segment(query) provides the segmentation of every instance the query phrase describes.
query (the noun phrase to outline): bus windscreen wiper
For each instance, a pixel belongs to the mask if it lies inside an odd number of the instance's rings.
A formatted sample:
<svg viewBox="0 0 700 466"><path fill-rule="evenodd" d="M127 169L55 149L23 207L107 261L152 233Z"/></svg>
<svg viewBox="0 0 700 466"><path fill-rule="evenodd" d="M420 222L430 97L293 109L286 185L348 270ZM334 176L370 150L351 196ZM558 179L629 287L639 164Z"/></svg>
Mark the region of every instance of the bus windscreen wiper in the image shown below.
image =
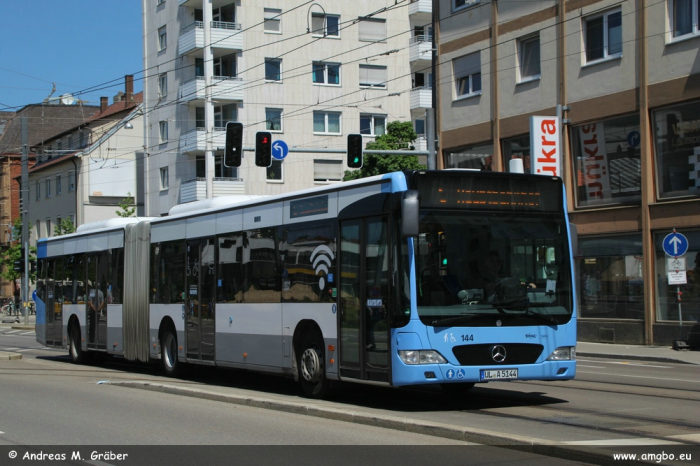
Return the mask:
<svg viewBox="0 0 700 466"><path fill-rule="evenodd" d="M457 324L459 322L471 320L477 316L477 314L466 314L459 316L433 320L431 324L434 326L442 325L441 326Z"/></svg>

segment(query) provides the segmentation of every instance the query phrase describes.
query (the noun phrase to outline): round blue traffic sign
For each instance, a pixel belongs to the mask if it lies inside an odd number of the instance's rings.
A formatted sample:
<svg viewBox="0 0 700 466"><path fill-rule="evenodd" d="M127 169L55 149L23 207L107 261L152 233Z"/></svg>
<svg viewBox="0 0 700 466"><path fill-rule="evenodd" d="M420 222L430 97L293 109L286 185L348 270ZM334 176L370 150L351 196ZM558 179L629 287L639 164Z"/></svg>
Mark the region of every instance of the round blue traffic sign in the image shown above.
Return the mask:
<svg viewBox="0 0 700 466"><path fill-rule="evenodd" d="M276 140L272 145L272 157L278 160L283 160L288 154L289 150L288 146L285 142L281 140Z"/></svg>
<svg viewBox="0 0 700 466"><path fill-rule="evenodd" d="M666 236L663 241L663 249L665 253L669 256L675 257L684 255L687 252L689 245L687 238L683 235L679 233L675 232Z"/></svg>
<svg viewBox="0 0 700 466"><path fill-rule="evenodd" d="M629 146L633 148L635 148L639 146L641 139L640 133L638 131L632 130L634 131L629 132L627 136L627 141Z"/></svg>

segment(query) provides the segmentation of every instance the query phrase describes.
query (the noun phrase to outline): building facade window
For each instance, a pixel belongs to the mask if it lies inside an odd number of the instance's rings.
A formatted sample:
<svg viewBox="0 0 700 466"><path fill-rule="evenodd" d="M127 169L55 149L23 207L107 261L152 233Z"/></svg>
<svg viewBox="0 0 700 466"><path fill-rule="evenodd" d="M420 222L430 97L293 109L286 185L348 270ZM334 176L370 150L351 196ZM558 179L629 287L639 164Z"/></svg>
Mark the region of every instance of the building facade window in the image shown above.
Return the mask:
<svg viewBox="0 0 700 466"><path fill-rule="evenodd" d="M359 64L359 71L360 87L366 87L381 88L383 89L387 87L388 74L386 66L374 65L367 65Z"/></svg>
<svg viewBox="0 0 700 466"><path fill-rule="evenodd" d="M281 81L281 59L277 59L265 58L265 81L273 81L277 82Z"/></svg>
<svg viewBox="0 0 700 466"><path fill-rule="evenodd" d="M322 84L338 86L340 85L340 64L336 63L313 62L312 67L312 79L314 84Z"/></svg>
<svg viewBox="0 0 700 466"><path fill-rule="evenodd" d="M687 284L679 286L682 292L681 316L684 323L690 322L695 323L700 322L700 229L680 231L688 240L688 250L685 255L686 261L686 278ZM667 256L663 250L663 240L671 231L654 232L656 283L657 320L679 322L678 285L670 285L668 281ZM691 328L692 323L686 330L686 332Z"/></svg>
<svg viewBox="0 0 700 466"><path fill-rule="evenodd" d="M159 83L158 98L160 99L164 99L167 95L167 73L164 73L159 76Z"/></svg>
<svg viewBox="0 0 700 466"><path fill-rule="evenodd" d="M36 193L36 199L38 202L41 198L41 185L39 180L38 179L35 183Z"/></svg>
<svg viewBox="0 0 700 466"><path fill-rule="evenodd" d="M165 120L159 122L159 144L163 144L168 142L168 122L169 121Z"/></svg>
<svg viewBox="0 0 700 466"><path fill-rule="evenodd" d="M270 166L266 168L266 177L268 182L284 182L283 175L283 164L281 160L275 160L273 159Z"/></svg>
<svg viewBox="0 0 700 466"><path fill-rule="evenodd" d="M339 22L340 17L336 15L328 15L321 13L312 13L312 35L339 38Z"/></svg>
<svg viewBox="0 0 700 466"><path fill-rule="evenodd" d="M265 108L266 116L266 130L274 132L283 132L282 121L282 109L270 108Z"/></svg>
<svg viewBox="0 0 700 466"><path fill-rule="evenodd" d="M519 74L519 82L523 82L533 80L540 78L541 71L540 68L540 40L539 35L533 36L529 36L518 41L518 58L519 64L518 68Z"/></svg>
<svg viewBox="0 0 700 466"><path fill-rule="evenodd" d="M386 115L382 115L360 114L360 134L374 136L378 136L386 134Z"/></svg>
<svg viewBox="0 0 700 466"><path fill-rule="evenodd" d="M46 178L45 181L45 197L47 198L51 197L51 185L50 178Z"/></svg>
<svg viewBox="0 0 700 466"><path fill-rule="evenodd" d="M371 42L385 41L387 36L386 31L386 19L362 17L359 20L359 40L362 41L373 41Z"/></svg>
<svg viewBox="0 0 700 466"><path fill-rule="evenodd" d="M480 52L476 52L465 56L457 58L453 60L453 71L455 82L455 94L456 98L471 96L481 94L481 75Z"/></svg>
<svg viewBox="0 0 700 466"><path fill-rule="evenodd" d="M80 148L85 147L86 143L85 133L82 131L80 131L79 134L79 146Z"/></svg>
<svg viewBox="0 0 700 466"><path fill-rule="evenodd" d="M167 49L167 38L166 27L164 26L158 29L159 48L157 49L160 51Z"/></svg>
<svg viewBox="0 0 700 466"><path fill-rule="evenodd" d="M445 150L445 168L465 168L482 170L491 172L492 168L494 147L492 142L489 142Z"/></svg>
<svg viewBox="0 0 700 466"><path fill-rule="evenodd" d="M75 173L74 171L70 171L68 174L68 184L69 184L68 188L69 192L71 192L75 190Z"/></svg>
<svg viewBox="0 0 700 466"><path fill-rule="evenodd" d="M414 121L414 130L419 137L425 137L426 133L425 132L425 120L421 119L417 119L415 120Z"/></svg>
<svg viewBox="0 0 700 466"><path fill-rule="evenodd" d="M571 151L575 173L577 206L582 207L605 204L622 203L639 203L641 199L641 166L640 123L638 114L626 116L570 127Z"/></svg>
<svg viewBox="0 0 700 466"><path fill-rule="evenodd" d="M521 159L523 164L523 169L524 173L530 173L531 169L530 134L504 139L502 141L502 148L503 164L505 171L510 172L510 161L514 159Z"/></svg>
<svg viewBox="0 0 700 466"><path fill-rule="evenodd" d="M694 35L699 33L700 13L698 6L698 0L669 0L669 14L671 37L674 38L690 35Z"/></svg>
<svg viewBox="0 0 700 466"><path fill-rule="evenodd" d="M479 0L452 0L452 11L455 11L460 10L479 3L481 1Z"/></svg>
<svg viewBox="0 0 700 466"><path fill-rule="evenodd" d="M343 168L341 160L332 160L314 159L314 183L325 183L341 181L343 176Z"/></svg>
<svg viewBox="0 0 700 466"><path fill-rule="evenodd" d="M56 195L61 195L62 191L62 179L61 175L57 175L56 178Z"/></svg>
<svg viewBox="0 0 700 466"><path fill-rule="evenodd" d="M600 15L584 18L584 38L585 44L586 62L593 62L599 60L618 57L622 55L622 27L621 22L622 18L621 11L618 9Z"/></svg>
<svg viewBox="0 0 700 466"><path fill-rule="evenodd" d="M281 16L282 10L273 8L264 8L264 29L265 33L272 33L281 34Z"/></svg>
<svg viewBox="0 0 700 466"><path fill-rule="evenodd" d="M169 168L167 167L164 167L160 168L160 189L163 190L167 190L169 187Z"/></svg>
<svg viewBox="0 0 700 466"><path fill-rule="evenodd" d="M669 198L683 196L700 196L700 108L697 101L657 110L653 112L653 128L658 196L662 198Z"/></svg>
<svg viewBox="0 0 700 466"><path fill-rule="evenodd" d="M317 134L341 134L341 113L337 112L325 112L313 111L313 132Z"/></svg>
<svg viewBox="0 0 700 466"><path fill-rule="evenodd" d="M580 317L586 318L644 319L644 313L642 235L638 234L597 237L579 237L578 246L580 256L575 257L576 279L578 283Z"/></svg>
<svg viewBox="0 0 700 466"><path fill-rule="evenodd" d="M52 236L52 222L50 218L46 218L45 225L46 232L46 236L44 237L48 238Z"/></svg>
<svg viewBox="0 0 700 466"><path fill-rule="evenodd" d="M215 178L238 179L238 167L229 167L224 164L223 155L215 155L214 169L215 171L214 176ZM204 179L207 177L205 159L203 155L196 157L196 170L195 177Z"/></svg>

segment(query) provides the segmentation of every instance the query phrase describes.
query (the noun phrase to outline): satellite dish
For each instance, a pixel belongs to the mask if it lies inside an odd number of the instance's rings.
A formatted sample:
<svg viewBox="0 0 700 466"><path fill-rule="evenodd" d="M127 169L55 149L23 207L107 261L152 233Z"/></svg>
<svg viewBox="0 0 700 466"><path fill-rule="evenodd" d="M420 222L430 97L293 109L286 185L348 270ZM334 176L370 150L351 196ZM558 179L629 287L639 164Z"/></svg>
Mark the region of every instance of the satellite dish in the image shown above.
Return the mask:
<svg viewBox="0 0 700 466"><path fill-rule="evenodd" d="M64 105L73 105L76 101L73 95L71 94L63 94L60 98L61 103Z"/></svg>

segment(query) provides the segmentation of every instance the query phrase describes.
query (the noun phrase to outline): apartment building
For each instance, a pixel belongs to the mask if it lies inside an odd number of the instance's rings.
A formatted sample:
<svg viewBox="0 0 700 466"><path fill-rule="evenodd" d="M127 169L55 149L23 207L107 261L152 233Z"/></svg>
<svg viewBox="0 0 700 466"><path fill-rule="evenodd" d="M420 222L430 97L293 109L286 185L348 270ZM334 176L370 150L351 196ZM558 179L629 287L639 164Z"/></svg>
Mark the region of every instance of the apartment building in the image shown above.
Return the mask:
<svg viewBox="0 0 700 466"><path fill-rule="evenodd" d="M143 0L144 59L144 99L146 162L146 215L165 216L177 204L230 194L260 195L280 193L340 181L344 173L347 134L362 133L368 141L384 133L389 120L411 121L412 82L409 51L414 33L409 23L409 2L402 3L361 0L350 2L322 1L304 3L282 0L250 2L243 0ZM283 160L274 159L269 169L255 166L253 152L245 151L240 168L225 167L222 160L225 141L225 124L231 120L244 123L244 148L254 148L256 131L271 131L274 141L284 141L291 150Z"/></svg>
<svg viewBox="0 0 700 466"><path fill-rule="evenodd" d="M700 83L698 0L618 2L606 0L518 2L495 2L472 0L439 0L439 22L436 26L439 60L436 76L439 86L438 110L440 150L438 166L507 170L511 158L522 158L527 170L530 157L530 116L562 116L563 177L566 184L570 221L578 226L579 242L575 257L580 341L665 345L682 338L700 344L700 142ZM663 239L675 229L688 239L686 285L669 282L668 257L663 250Z"/></svg>

